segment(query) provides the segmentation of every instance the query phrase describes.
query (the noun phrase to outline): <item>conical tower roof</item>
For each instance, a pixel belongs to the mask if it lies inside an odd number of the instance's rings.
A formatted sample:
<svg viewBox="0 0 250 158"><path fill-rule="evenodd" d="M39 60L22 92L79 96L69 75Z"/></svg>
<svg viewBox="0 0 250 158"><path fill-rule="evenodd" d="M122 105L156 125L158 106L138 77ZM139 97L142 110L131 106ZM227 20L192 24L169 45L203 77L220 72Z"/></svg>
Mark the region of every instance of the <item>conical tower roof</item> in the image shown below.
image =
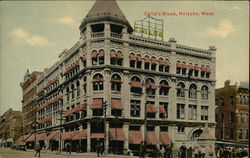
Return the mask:
<svg viewBox="0 0 250 158"><path fill-rule="evenodd" d="M117 0L96 0L96 2L95 3L86 16L83 20L80 26L80 29L84 27L87 23L92 22L98 22L103 20L119 22L128 26L129 31L132 31L132 28L125 16L119 7L116 1Z"/></svg>

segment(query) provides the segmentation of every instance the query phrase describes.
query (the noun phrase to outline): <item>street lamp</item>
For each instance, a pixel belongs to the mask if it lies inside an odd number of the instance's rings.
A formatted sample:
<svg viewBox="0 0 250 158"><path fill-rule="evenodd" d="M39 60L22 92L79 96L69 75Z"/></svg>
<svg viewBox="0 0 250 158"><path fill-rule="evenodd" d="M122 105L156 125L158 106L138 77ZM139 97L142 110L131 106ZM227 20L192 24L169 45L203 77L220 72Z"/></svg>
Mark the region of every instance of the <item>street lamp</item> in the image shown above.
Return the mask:
<svg viewBox="0 0 250 158"><path fill-rule="evenodd" d="M36 143L36 131L38 123L36 120L34 120L32 126L32 127L34 131L34 142L35 140L34 146Z"/></svg>

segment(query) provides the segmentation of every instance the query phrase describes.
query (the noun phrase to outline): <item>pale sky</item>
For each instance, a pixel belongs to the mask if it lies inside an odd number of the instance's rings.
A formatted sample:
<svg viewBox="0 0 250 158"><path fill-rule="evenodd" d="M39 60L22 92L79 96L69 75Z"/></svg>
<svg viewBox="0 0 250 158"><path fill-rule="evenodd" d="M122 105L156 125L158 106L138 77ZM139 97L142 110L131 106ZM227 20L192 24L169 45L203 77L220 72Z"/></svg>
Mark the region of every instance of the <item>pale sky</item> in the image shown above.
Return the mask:
<svg viewBox="0 0 250 158"><path fill-rule="evenodd" d="M11 1L1 1L0 4L0 115L10 108L17 110L21 110L22 91L20 85L23 80L24 74L28 68L31 71L41 71L53 65L58 59L59 53L65 48L69 49L79 40L79 28L80 22L86 15L94 3L94 1L75 1L71 2L67 1L40 1L36 2L32 1L25 2ZM174 37L177 41L177 43L198 48L207 49L210 45L214 45L217 49L216 58L216 87L222 87L225 80L230 79L232 84L238 81L249 81L249 76L249 3L246 1L209 1L205 2L189 1L153 1L119 1L117 2L133 28L135 20L143 20L145 12L203 12L213 12L214 16L152 16L164 20L164 40L168 41L169 38Z"/></svg>

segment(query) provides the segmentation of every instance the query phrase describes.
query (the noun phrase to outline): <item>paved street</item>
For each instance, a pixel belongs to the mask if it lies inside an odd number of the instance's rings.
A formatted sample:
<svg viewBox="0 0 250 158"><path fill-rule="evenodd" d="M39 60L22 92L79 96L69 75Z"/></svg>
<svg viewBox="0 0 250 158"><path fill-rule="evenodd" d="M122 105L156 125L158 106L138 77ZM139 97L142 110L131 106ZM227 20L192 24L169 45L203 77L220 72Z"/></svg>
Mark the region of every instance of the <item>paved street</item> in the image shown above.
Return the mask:
<svg viewBox="0 0 250 158"><path fill-rule="evenodd" d="M0 158L34 158L35 152L34 150L23 151L15 150L7 148L0 148ZM76 158L94 158L98 156L94 153L72 153L71 155L67 154L64 152L63 151L61 155L57 155L56 153L49 152L45 153L43 150L41 153L41 158L69 158L67 157ZM124 158L136 158L132 156L114 155L109 155L107 156L100 156L103 157Z"/></svg>

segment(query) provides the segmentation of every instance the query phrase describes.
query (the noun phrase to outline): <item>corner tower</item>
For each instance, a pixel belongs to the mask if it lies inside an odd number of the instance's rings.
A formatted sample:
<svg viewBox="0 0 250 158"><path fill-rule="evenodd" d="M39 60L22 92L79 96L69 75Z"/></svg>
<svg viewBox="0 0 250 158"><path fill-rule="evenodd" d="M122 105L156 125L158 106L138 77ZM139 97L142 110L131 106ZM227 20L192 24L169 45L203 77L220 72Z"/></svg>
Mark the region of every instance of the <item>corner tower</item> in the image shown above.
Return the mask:
<svg viewBox="0 0 250 158"><path fill-rule="evenodd" d="M120 33L124 32L129 33L133 32L133 29L119 7L116 1L117 0L96 0L96 2L95 3L86 16L82 21L79 28L81 33L81 37L86 37L88 33L87 32L91 30L92 33L105 32L109 34L110 34L110 32L116 33Z"/></svg>

